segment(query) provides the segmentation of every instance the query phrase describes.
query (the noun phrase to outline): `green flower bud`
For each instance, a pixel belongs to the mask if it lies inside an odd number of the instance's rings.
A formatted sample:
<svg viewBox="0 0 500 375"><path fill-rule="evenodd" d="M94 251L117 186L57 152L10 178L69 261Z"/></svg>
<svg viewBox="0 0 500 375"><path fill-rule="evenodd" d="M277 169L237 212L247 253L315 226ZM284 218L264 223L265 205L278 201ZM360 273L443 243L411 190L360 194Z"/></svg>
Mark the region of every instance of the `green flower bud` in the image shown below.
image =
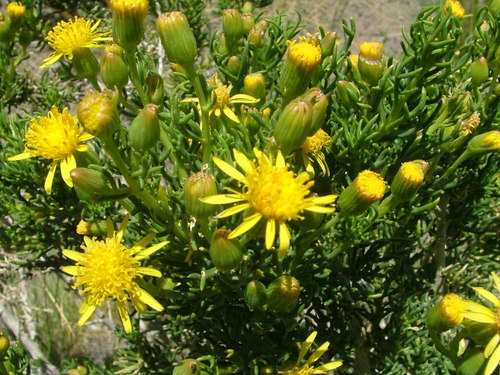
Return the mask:
<svg viewBox="0 0 500 375"><path fill-rule="evenodd" d="M261 31L265 33L268 29L269 27L269 23L265 20L261 20L255 25L255 29Z"/></svg>
<svg viewBox="0 0 500 375"><path fill-rule="evenodd" d="M384 44L377 42L365 42L360 45L360 51L358 63L358 68L362 79L370 85L375 86L383 75L385 68L385 62L383 58Z"/></svg>
<svg viewBox="0 0 500 375"><path fill-rule="evenodd" d="M255 21L253 15L250 13L245 13L241 15L242 20L243 28L244 33L247 34L253 29L255 25Z"/></svg>
<svg viewBox="0 0 500 375"><path fill-rule="evenodd" d="M97 203L99 196L109 193L111 189L108 185L106 176L101 172L93 169L83 168L75 168L69 173L73 182L75 190L79 199L93 203Z"/></svg>
<svg viewBox="0 0 500 375"><path fill-rule="evenodd" d="M264 75L260 73L252 73L245 76L244 81L244 87L245 93L251 96L260 100L257 105L265 103L266 97L266 84Z"/></svg>
<svg viewBox="0 0 500 375"><path fill-rule="evenodd" d="M184 202L187 213L192 216L198 219L203 218L207 218L213 216L217 210L217 206L201 202L199 198L204 198L218 193L217 187L213 176L204 172L199 172L187 178L184 188Z"/></svg>
<svg viewBox="0 0 500 375"><path fill-rule="evenodd" d="M237 56L231 56L228 61L226 67L228 72L234 76L238 76L241 66L241 59Z"/></svg>
<svg viewBox="0 0 500 375"><path fill-rule="evenodd" d="M250 114L253 113L259 113L259 112L256 108L247 106L248 105L242 105L241 108L241 121L243 125L247 128L251 136L257 133L260 128L260 123Z"/></svg>
<svg viewBox="0 0 500 375"><path fill-rule="evenodd" d="M87 93L77 107L77 115L78 119L87 132L98 137L103 138L110 136L118 129L120 123L117 105L118 98L116 92L112 92L108 90L105 90L99 93L91 91Z"/></svg>
<svg viewBox="0 0 500 375"><path fill-rule="evenodd" d="M311 136L317 132L323 125L326 118L326 114L328 106L328 99L326 95L318 88L310 88L307 92L300 97L302 99L310 103L312 110L312 117L307 135L307 136Z"/></svg>
<svg viewBox="0 0 500 375"><path fill-rule="evenodd" d="M77 234L90 236L89 235L100 237L107 234L107 224L105 220L101 220L96 222L88 222L81 219L77 226L76 230Z"/></svg>
<svg viewBox="0 0 500 375"><path fill-rule="evenodd" d="M291 151L300 147L308 136L313 113L312 106L306 101L300 99L296 99L288 104L283 111L278 119L274 132L274 137L278 146L281 149L283 156L287 156Z"/></svg>
<svg viewBox="0 0 500 375"><path fill-rule="evenodd" d="M147 16L149 5L147 0L137 0L133 1L123 0L114 0L110 2L112 14L113 22L112 21L113 28L112 32L114 41L124 49L128 51L133 51L141 41L144 33L144 20Z"/></svg>
<svg viewBox="0 0 500 375"><path fill-rule="evenodd" d="M280 276L269 285L267 289L267 306L270 311L279 312L290 312L298 305L300 290L300 284L298 280L291 276Z"/></svg>
<svg viewBox="0 0 500 375"><path fill-rule="evenodd" d="M5 21L0 21L0 43L6 43L11 42L14 35L11 28L7 22Z"/></svg>
<svg viewBox="0 0 500 375"><path fill-rule="evenodd" d="M124 87L128 81L128 74L129 72L128 67L124 60L123 49L116 44L113 43L105 47L104 53L101 57L100 70L102 80L107 87L111 89L117 88L120 89Z"/></svg>
<svg viewBox="0 0 500 375"><path fill-rule="evenodd" d="M341 214L345 216L356 216L366 211L371 204L382 199L386 191L386 187L385 182L379 174L365 169L364 171L360 172L353 182L341 193L337 201Z"/></svg>
<svg viewBox="0 0 500 375"><path fill-rule="evenodd" d="M91 50L87 48L80 48L73 51L73 57L72 61L78 76L82 78L86 78L90 81L93 81L97 79L97 75L100 69L99 64L97 60Z"/></svg>
<svg viewBox="0 0 500 375"><path fill-rule="evenodd" d="M225 55L229 53L228 52L225 34L223 33L219 35L218 42L217 50L221 55Z"/></svg>
<svg viewBox="0 0 500 375"><path fill-rule="evenodd" d="M427 318L427 323L429 328L439 333L449 330L461 324L464 319L461 313L466 311L463 299L455 294L447 294L434 306L430 309Z"/></svg>
<svg viewBox="0 0 500 375"><path fill-rule="evenodd" d="M263 36L263 32L260 30L256 30L255 28L251 30L250 30L248 39L250 44L250 47L253 49L257 48L262 44Z"/></svg>
<svg viewBox="0 0 500 375"><path fill-rule="evenodd" d="M500 0L490 0L488 7L492 14L497 15L500 13Z"/></svg>
<svg viewBox="0 0 500 375"><path fill-rule="evenodd" d="M474 137L469 141L467 146L467 150L473 154L480 154L490 152L496 152L500 151L500 131L488 131L490 132L483 133Z"/></svg>
<svg viewBox="0 0 500 375"><path fill-rule="evenodd" d="M159 33L161 41L169 61L177 64L189 66L194 64L195 57L197 56L197 47L196 40L190 27L186 16L180 12L169 12L160 16L157 20L157 29Z"/></svg>
<svg viewBox="0 0 500 375"><path fill-rule="evenodd" d="M457 370L457 375L483 375L487 360L484 355L484 349L475 348L471 353L461 360Z"/></svg>
<svg viewBox="0 0 500 375"><path fill-rule="evenodd" d="M7 335L2 331L0 331L0 355L1 355L6 352L10 345L10 341Z"/></svg>
<svg viewBox="0 0 500 375"><path fill-rule="evenodd" d="M129 144L137 151L144 151L154 146L158 140L160 135L160 128L158 114L157 115L158 106L154 104L147 104L132 122L129 131Z"/></svg>
<svg viewBox="0 0 500 375"><path fill-rule="evenodd" d="M199 375L201 372L201 370L199 362L193 359L186 359L181 362L175 366L172 375Z"/></svg>
<svg viewBox="0 0 500 375"><path fill-rule="evenodd" d="M251 1L247 1L243 4L242 11L244 13L252 13L255 7L254 3Z"/></svg>
<svg viewBox="0 0 500 375"><path fill-rule="evenodd" d="M337 41L337 36L335 32L326 32L323 38L321 39L320 44L323 58L327 57L332 55Z"/></svg>
<svg viewBox="0 0 500 375"><path fill-rule="evenodd" d="M222 11L222 16L223 30L228 44L229 50L233 50L236 46L237 42L241 39L244 33L243 19L240 13L237 9L227 9Z"/></svg>
<svg viewBox="0 0 500 375"><path fill-rule="evenodd" d="M337 92L342 102L347 105L354 105L359 102L360 94L359 90L354 83L347 81L340 80L337 85Z"/></svg>
<svg viewBox="0 0 500 375"><path fill-rule="evenodd" d="M399 169L391 185L391 192L401 203L412 198L424 181L425 171L428 167L428 163L421 160L420 161L403 163Z"/></svg>
<svg viewBox="0 0 500 375"><path fill-rule="evenodd" d="M481 58L471 64L469 72L472 82L473 86L478 86L487 81L489 74L487 61L485 57L481 57Z"/></svg>
<svg viewBox="0 0 500 375"><path fill-rule="evenodd" d="M243 254L241 246L237 239L227 239L231 231L224 229L218 229L214 234L210 245L209 254L214 265L221 271L226 272L239 268L243 258Z"/></svg>
<svg viewBox="0 0 500 375"><path fill-rule="evenodd" d="M266 287L260 281L254 280L248 283L245 289L244 296L245 301L248 305L251 311L256 310L254 309L259 309L265 305L266 301Z"/></svg>
<svg viewBox="0 0 500 375"><path fill-rule="evenodd" d="M162 77L158 74L151 71L146 78L145 82L146 84L146 94L149 102L159 106L163 105L164 95L165 93L164 88L163 81Z"/></svg>

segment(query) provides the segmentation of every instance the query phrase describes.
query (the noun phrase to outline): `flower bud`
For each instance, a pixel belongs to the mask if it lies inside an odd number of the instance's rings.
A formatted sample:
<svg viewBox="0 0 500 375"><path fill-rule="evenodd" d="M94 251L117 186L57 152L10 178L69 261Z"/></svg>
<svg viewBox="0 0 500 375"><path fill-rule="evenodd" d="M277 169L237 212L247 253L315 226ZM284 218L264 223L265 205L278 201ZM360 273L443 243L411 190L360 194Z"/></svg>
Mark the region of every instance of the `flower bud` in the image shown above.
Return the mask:
<svg viewBox="0 0 500 375"><path fill-rule="evenodd" d="M237 56L231 56L228 60L226 67L227 71L234 76L238 76L241 66L241 59Z"/></svg>
<svg viewBox="0 0 500 375"><path fill-rule="evenodd" d="M11 41L14 35L11 28L8 23L8 22L0 20L0 43L7 43Z"/></svg>
<svg viewBox="0 0 500 375"><path fill-rule="evenodd" d="M256 310L254 309L259 309L265 305L266 301L266 287L260 281L254 280L248 283L245 289L244 296L245 301L248 305L251 311Z"/></svg>
<svg viewBox="0 0 500 375"><path fill-rule="evenodd" d="M242 124L247 128L251 136L257 133L260 127L260 125L258 121L251 115L253 113L258 114L259 112L256 108L247 106L248 105L242 105L241 108L242 119Z"/></svg>
<svg viewBox="0 0 500 375"><path fill-rule="evenodd" d="M383 75L385 68L385 62L383 58L384 46L382 43L376 42L365 42L360 45L360 53L358 63L359 72L363 80L372 86L375 86Z"/></svg>
<svg viewBox="0 0 500 375"><path fill-rule="evenodd" d="M245 1L242 8L242 12L247 13L252 13L255 7L253 1Z"/></svg>
<svg viewBox="0 0 500 375"><path fill-rule="evenodd" d="M369 170L365 170L360 172L353 182L341 193L337 201L341 213L345 216L357 216L364 212L373 203L382 199L386 191L386 187L385 182L382 177L378 174Z"/></svg>
<svg viewBox="0 0 500 375"><path fill-rule="evenodd" d="M158 106L154 104L147 104L132 122L129 131L129 144L137 151L144 151L154 146L158 140L160 135L160 128L158 114L157 115Z"/></svg>
<svg viewBox="0 0 500 375"><path fill-rule="evenodd" d="M78 76L82 78L85 78L91 81L96 80L100 68L98 62L94 55L89 48L80 48L73 51L73 57L72 61Z"/></svg>
<svg viewBox="0 0 500 375"><path fill-rule="evenodd" d="M261 20L255 25L255 29L258 30L259 30L265 33L268 29L269 27L269 23L265 20Z"/></svg>
<svg viewBox="0 0 500 375"><path fill-rule="evenodd" d="M465 14L465 11L461 3L457 0L446 0L444 5L444 9L445 13L449 13L450 9L452 14L459 19L463 18Z"/></svg>
<svg viewBox="0 0 500 375"><path fill-rule="evenodd" d="M110 4L113 20L112 22L113 28L112 32L114 41L124 49L128 51L134 50L141 41L144 33L144 20L147 16L149 5L147 0L110 0Z"/></svg>
<svg viewBox="0 0 500 375"><path fill-rule="evenodd" d="M151 71L146 78L145 82L146 84L146 95L149 102L159 106L163 105L164 95L164 88L163 81L162 77L158 74Z"/></svg>
<svg viewBox="0 0 500 375"><path fill-rule="evenodd" d="M116 93L107 90L100 92L101 93L92 91L87 93L77 107L77 115L78 119L87 132L100 138L104 138L112 135L118 128L120 123L117 105L117 98Z"/></svg>
<svg viewBox="0 0 500 375"><path fill-rule="evenodd" d="M474 137L468 142L467 149L470 152L474 154L479 154L496 151L496 152L500 151L500 131L494 131L496 130L483 133Z"/></svg>
<svg viewBox="0 0 500 375"><path fill-rule="evenodd" d="M201 370L199 362L193 359L186 359L181 362L175 366L172 375L199 375L201 372Z"/></svg>
<svg viewBox="0 0 500 375"><path fill-rule="evenodd" d="M70 175L74 185L75 190L79 199L93 203L96 203L98 196L108 193L111 189L108 185L106 176L101 172L93 169L85 168L76 168L70 171Z"/></svg>
<svg viewBox="0 0 500 375"><path fill-rule="evenodd" d="M33 40L34 38L33 31L28 28L22 28L19 33L18 39L19 43L23 48L27 48Z"/></svg>
<svg viewBox="0 0 500 375"><path fill-rule="evenodd" d="M244 33L243 19L240 13L237 9L227 9L222 11L222 17L223 29L228 45L230 51L233 50L237 43L242 37Z"/></svg>
<svg viewBox="0 0 500 375"><path fill-rule="evenodd" d="M327 57L332 55L337 41L337 36L335 32L326 32L322 39L321 38L320 44L323 58Z"/></svg>
<svg viewBox="0 0 500 375"><path fill-rule="evenodd" d="M401 202L411 199L418 189L423 184L425 172L429 164L424 161L417 162L407 162L402 164L397 173L391 185L391 193Z"/></svg>
<svg viewBox="0 0 500 375"><path fill-rule="evenodd" d="M311 121L309 125L308 132L307 136L311 136L315 134L323 125L326 118L326 114L328 106L328 99L326 95L318 88L313 87L309 89L306 93L299 97L311 104L312 110L312 117Z"/></svg>
<svg viewBox="0 0 500 375"><path fill-rule="evenodd" d="M456 327L462 323L464 319L460 312L466 312L466 308L461 297L455 294L447 294L434 306L430 309L427 318L427 323L430 329L440 333Z"/></svg>
<svg viewBox="0 0 500 375"><path fill-rule="evenodd" d="M481 58L472 63L470 67L469 74L471 78L473 86L478 86L487 81L489 74L487 61L485 57L481 57Z"/></svg>
<svg viewBox="0 0 500 375"><path fill-rule="evenodd" d="M89 235L100 237L107 234L107 225L105 220L101 220L96 222L87 222L81 219L77 226L76 230L77 234L90 236Z"/></svg>
<svg viewBox="0 0 500 375"><path fill-rule="evenodd" d="M217 205L206 204L200 201L200 198L204 198L218 193L217 187L213 176L204 172L199 172L187 178L184 188L184 202L187 213L192 216L198 219L203 218L207 218L214 215L217 209Z"/></svg>
<svg viewBox="0 0 500 375"><path fill-rule="evenodd" d="M255 25L255 21L253 15L250 13L245 13L241 15L244 33L247 34L253 29Z"/></svg>
<svg viewBox="0 0 500 375"><path fill-rule="evenodd" d="M24 5L23 5L18 2L12 2L7 5L6 9L6 13L11 25L12 29L17 29L23 24L26 9Z"/></svg>
<svg viewBox="0 0 500 375"><path fill-rule="evenodd" d="M260 73L252 73L245 76L244 81L244 87L245 93L255 98L260 99L259 104L263 104L266 99L266 84L264 75Z"/></svg>
<svg viewBox="0 0 500 375"><path fill-rule="evenodd" d="M102 81L110 89L116 88L120 89L124 87L128 81L128 67L124 60L123 49L116 44L112 43L106 46L103 54L101 57L100 69Z"/></svg>
<svg viewBox="0 0 500 375"><path fill-rule="evenodd" d="M186 16L180 12L169 12L160 16L157 20L157 27L163 47L170 62L176 63L182 65L193 65L195 58L197 55L197 47L196 40L190 27Z"/></svg>
<svg viewBox="0 0 500 375"><path fill-rule="evenodd" d="M7 335L2 331L0 331L0 355L1 355L6 352L10 345L10 341Z"/></svg>
<svg viewBox="0 0 500 375"><path fill-rule="evenodd" d="M321 61L321 49L313 38L300 40L299 42L293 41L289 43L286 59L281 72L278 84L283 96L285 104L305 91L310 82L312 75L314 71Z"/></svg>
<svg viewBox="0 0 500 375"><path fill-rule="evenodd" d="M459 365L457 369L457 375L483 375L484 371L487 361L484 354L484 349L474 348L471 353L461 360Z"/></svg>
<svg viewBox="0 0 500 375"><path fill-rule="evenodd" d="M353 105L359 102L360 94L359 90L354 83L347 81L340 80L337 85L337 90L339 97L344 104L349 105Z"/></svg>
<svg viewBox="0 0 500 375"><path fill-rule="evenodd" d="M307 102L300 99L296 99L288 104L283 111L278 119L274 132L274 137L278 146L282 152L283 156L285 156L295 149L299 148L307 137L312 119L312 106Z"/></svg>
<svg viewBox="0 0 500 375"><path fill-rule="evenodd" d="M488 7L490 11L493 15L498 15L500 12L500 0L490 0Z"/></svg>
<svg viewBox="0 0 500 375"><path fill-rule="evenodd" d="M255 29L250 30L248 39L250 44L250 47L254 49L258 47L262 44L263 36L263 32L254 28Z"/></svg>
<svg viewBox="0 0 500 375"><path fill-rule="evenodd" d="M213 264L221 271L226 272L239 268L240 265L243 258L243 254L241 246L237 239L227 239L231 231L224 229L219 229L215 232L211 242L209 252Z"/></svg>
<svg viewBox="0 0 500 375"><path fill-rule="evenodd" d="M224 34L225 33L223 33L219 35L218 42L217 50L219 54L224 55L228 54L228 51L226 42L226 38Z"/></svg>
<svg viewBox="0 0 500 375"><path fill-rule="evenodd" d="M291 276L280 276L269 285L267 289L267 306L270 311L279 312L290 312L298 305L300 290L300 284L298 280Z"/></svg>

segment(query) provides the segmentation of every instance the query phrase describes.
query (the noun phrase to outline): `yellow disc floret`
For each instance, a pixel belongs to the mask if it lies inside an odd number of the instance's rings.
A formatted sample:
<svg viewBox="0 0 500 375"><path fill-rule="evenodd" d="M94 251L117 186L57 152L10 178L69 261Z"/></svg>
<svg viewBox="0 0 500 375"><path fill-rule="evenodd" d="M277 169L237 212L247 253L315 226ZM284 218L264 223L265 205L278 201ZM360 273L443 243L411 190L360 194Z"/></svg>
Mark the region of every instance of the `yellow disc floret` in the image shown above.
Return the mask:
<svg viewBox="0 0 500 375"><path fill-rule="evenodd" d="M360 172L354 182L357 194L363 200L371 202L375 202L381 199L384 195L386 191L386 186L384 181L382 177L377 173L373 172L369 170L365 170Z"/></svg>
<svg viewBox="0 0 500 375"><path fill-rule="evenodd" d="M289 42L288 53L288 60L293 64L300 69L307 71L311 71L320 63L322 54L321 53L321 49L319 45L311 39L304 39L298 42L295 41Z"/></svg>
<svg viewBox="0 0 500 375"><path fill-rule="evenodd" d="M42 68L53 64L63 56L72 59L74 54L79 52L80 49L103 47L98 42L111 40L107 32L97 30L100 21L95 22L78 17L74 17L71 21L60 21L48 34L46 38L47 43L55 50L44 62L40 67Z"/></svg>
<svg viewBox="0 0 500 375"><path fill-rule="evenodd" d="M460 2L456 0L446 0L445 4L444 5L445 12L448 13L449 8L451 7L451 11L453 15L459 19L463 19L465 12L465 10Z"/></svg>
<svg viewBox="0 0 500 375"><path fill-rule="evenodd" d="M320 129L312 136L307 137L301 147L307 154L316 154L319 152L331 142L331 138L324 130Z"/></svg>
<svg viewBox="0 0 500 375"><path fill-rule="evenodd" d="M113 12L124 14L132 14L136 15L141 18L145 18L147 16L149 5L147 0L111 0L111 8Z"/></svg>
<svg viewBox="0 0 500 375"><path fill-rule="evenodd" d="M417 164L413 162L406 162L401 165L400 172L401 177L405 183L413 185L421 185L424 179L424 174L421 167Z"/></svg>
<svg viewBox="0 0 500 375"><path fill-rule="evenodd" d="M378 42L368 42L366 41L361 44L359 48L360 50L360 56L366 59L371 60L378 60L382 59L384 50L384 46L382 43Z"/></svg>

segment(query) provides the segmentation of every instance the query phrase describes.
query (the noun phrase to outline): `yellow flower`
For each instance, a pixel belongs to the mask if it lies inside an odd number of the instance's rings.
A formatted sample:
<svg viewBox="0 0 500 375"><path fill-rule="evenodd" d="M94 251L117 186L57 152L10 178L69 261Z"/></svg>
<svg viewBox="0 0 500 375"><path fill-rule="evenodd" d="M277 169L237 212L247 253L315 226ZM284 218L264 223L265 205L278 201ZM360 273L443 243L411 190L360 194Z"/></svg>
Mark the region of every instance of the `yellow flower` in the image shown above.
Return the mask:
<svg viewBox="0 0 500 375"><path fill-rule="evenodd" d="M301 365L301 363L305 355L312 345L317 334L317 332L313 332L300 346L300 350L298 358L294 366L278 372L279 374L288 375L302 375L325 374L329 371L336 369L342 365L342 361L336 361L325 364L315 368L313 365L327 350L329 346L329 342L328 341L324 343L310 355L306 362Z"/></svg>
<svg viewBox="0 0 500 375"><path fill-rule="evenodd" d="M307 138L301 146L302 150L302 157L307 171L313 175L314 175L314 170L310 163L315 160L318 164L325 175L329 175L329 169L325 159L325 156L322 150L330 145L332 139L324 130L320 129L312 136Z"/></svg>
<svg viewBox="0 0 500 375"><path fill-rule="evenodd" d="M48 34L46 38L47 42L55 50L44 62L39 68L43 68L52 65L64 56L73 60L73 55L84 49L103 47L99 42L112 40L112 38L107 36L108 32L96 30L101 20L95 22L78 17L74 17L71 21L60 21Z"/></svg>
<svg viewBox="0 0 500 375"><path fill-rule="evenodd" d="M228 238L232 239L245 233L262 221L266 221L265 247L270 250L275 240L277 228L279 231L279 257L283 256L289 247L291 235L286 223L292 220L303 219L302 212L306 210L308 211L326 214L334 212L334 208L324 206L334 202L337 196L333 195L318 197L310 196L310 189L314 183L306 172L296 175L288 169L282 154L278 151L274 164L264 153L255 148L254 152L258 162L250 161L241 151L233 150L235 160L245 174L244 175L232 166L218 158L214 157L215 164L228 175L237 180L242 188L240 192L226 187L231 194L214 195L201 199L204 203L213 204L226 204L246 201L223 211L217 216L221 218L230 216L246 210L250 213L237 228L232 231Z"/></svg>
<svg viewBox="0 0 500 375"><path fill-rule="evenodd" d="M455 0L446 0L445 4L444 5L445 12L448 13L448 10L451 6L451 11L453 15L459 19L461 19L464 17L465 11L462 5L459 1Z"/></svg>
<svg viewBox="0 0 500 375"><path fill-rule="evenodd" d="M309 72L318 66L321 60L322 55L321 48L317 42L314 38L303 38L297 42L296 40L291 41L287 41L288 49L288 54L287 59L295 66L302 71Z"/></svg>
<svg viewBox="0 0 500 375"><path fill-rule="evenodd" d="M219 118L223 113L231 120L238 123L240 122L233 110L228 105L238 103L251 104L259 102L259 100L249 95L243 94L238 94L231 96L232 85L227 86L222 84L215 74L212 79L207 82L211 85L215 87L211 94L211 98L213 105L209 113L214 114ZM199 98L187 98L181 101L184 102L199 102Z"/></svg>
<svg viewBox="0 0 500 375"><path fill-rule="evenodd" d="M24 18L26 7L18 2L12 2L7 5L6 10L8 18L14 23L16 24L20 24Z"/></svg>
<svg viewBox="0 0 500 375"><path fill-rule="evenodd" d="M147 15L149 7L149 4L147 0L111 0L110 7L112 11L120 14L127 15L136 15L141 18L144 19Z"/></svg>
<svg viewBox="0 0 500 375"><path fill-rule="evenodd" d="M484 354L485 358L489 358L484 371L484 375L489 375L493 373L500 363L500 298L483 288L479 287L474 287L475 292L487 300L495 306L492 309L472 301L463 301L467 311L461 313L467 319L481 324L481 331L491 337L485 347ZM493 272L492 275L497 292L500 292L500 277Z"/></svg>
<svg viewBox="0 0 500 375"><path fill-rule="evenodd" d="M68 186L72 187L73 183L70 174L71 170L76 168L76 161L74 155L76 151L83 152L88 151L89 147L82 143L94 137L92 135L84 133L82 128L78 125L76 116L72 116L65 107L61 114L55 106L49 112L47 116L42 116L31 121L30 125L25 137L25 149L23 153L8 158L8 161L16 161L38 156L53 160L50 166L45 182L45 189L47 194L51 194L53 180L58 163L60 163L62 178Z"/></svg>
<svg viewBox="0 0 500 375"><path fill-rule="evenodd" d="M145 312L147 305L158 311L162 311L163 307L157 300L139 286L136 281L146 275L156 277L161 277L161 272L155 269L147 267L141 267L140 262L166 245L168 240L146 248L156 235L152 232L129 249L122 244L124 232L130 217L126 216L123 221L118 232L115 231L111 221L107 219L107 238L103 241L98 241L94 238L84 237L85 245L81 246L83 253L67 249L63 250L63 254L68 258L75 261L76 265L62 267L62 271L73 276L75 283L73 289L83 286L84 300L79 311L81 315L77 325L83 325L90 317L98 306L108 298L116 299L118 311L124 327L125 332L129 333L133 330L126 302L130 299L134 307L139 313Z"/></svg>

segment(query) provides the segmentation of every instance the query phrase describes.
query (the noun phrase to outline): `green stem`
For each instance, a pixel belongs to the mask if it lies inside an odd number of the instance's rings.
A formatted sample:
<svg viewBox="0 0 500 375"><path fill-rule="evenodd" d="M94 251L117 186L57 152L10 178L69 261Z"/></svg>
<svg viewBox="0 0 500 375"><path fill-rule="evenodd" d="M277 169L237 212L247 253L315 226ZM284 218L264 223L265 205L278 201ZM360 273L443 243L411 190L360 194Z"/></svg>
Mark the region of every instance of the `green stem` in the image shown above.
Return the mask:
<svg viewBox="0 0 500 375"><path fill-rule="evenodd" d="M119 90L119 102L127 109L136 114L140 114L140 110L128 102L124 96L121 90Z"/></svg>
<svg viewBox="0 0 500 375"><path fill-rule="evenodd" d="M178 174L178 178L181 182L184 179L188 178L188 174L184 165L175 152L171 152L169 156L172 162L176 167L179 173ZM163 128L161 128L160 131L160 141L162 142L166 149L173 150L173 146L167 134Z"/></svg>
<svg viewBox="0 0 500 375"><path fill-rule="evenodd" d="M473 155L466 149L460 156L461 157L457 158L450 168L446 171L444 175L442 176L437 180L436 179L436 184L438 184L447 179L458 167L461 163L468 159Z"/></svg>
<svg viewBox="0 0 500 375"><path fill-rule="evenodd" d="M195 69L194 64L183 66L193 86L195 93L199 100L201 111L202 144L203 146L203 164L209 164L211 160L212 155L211 150L211 137L209 117L208 103L207 98L203 89L200 78Z"/></svg>
<svg viewBox="0 0 500 375"><path fill-rule="evenodd" d="M448 348L446 348L439 338L439 337L436 331L432 329L429 329L429 333L432 340L435 345L437 350L450 359L453 363L456 368L459 364L458 359L455 354L451 352Z"/></svg>
<svg viewBox="0 0 500 375"><path fill-rule="evenodd" d="M130 68L130 77L132 82L137 90L142 103L143 105L147 104L147 97L140 80L139 73L137 67L137 63L135 57L135 49L131 50L127 50L125 53L125 56L127 63Z"/></svg>

